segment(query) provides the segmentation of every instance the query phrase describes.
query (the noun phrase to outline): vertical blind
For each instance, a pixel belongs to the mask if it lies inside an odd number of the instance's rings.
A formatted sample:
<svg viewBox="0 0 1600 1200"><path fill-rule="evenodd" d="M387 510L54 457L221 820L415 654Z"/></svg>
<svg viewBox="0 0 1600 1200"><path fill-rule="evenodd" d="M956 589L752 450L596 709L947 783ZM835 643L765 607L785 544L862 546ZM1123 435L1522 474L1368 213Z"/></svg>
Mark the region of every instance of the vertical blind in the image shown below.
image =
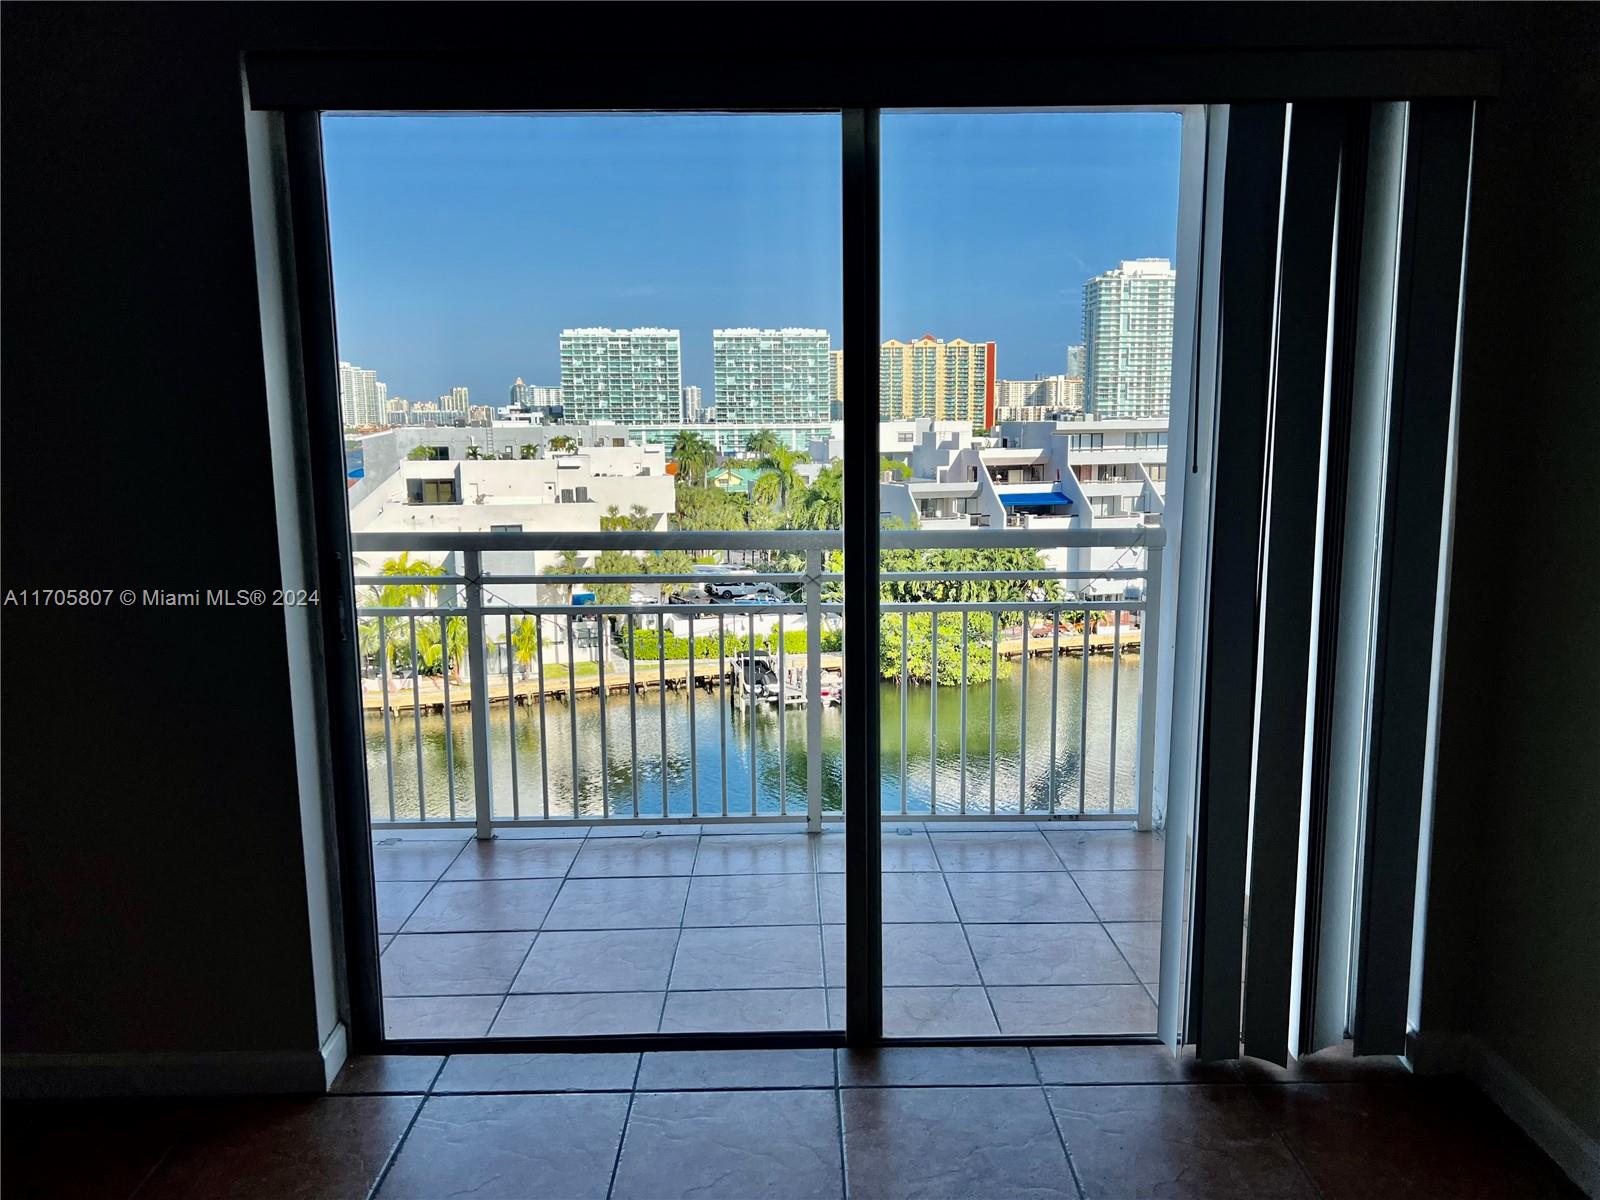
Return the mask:
<svg viewBox="0 0 1600 1200"><path fill-rule="evenodd" d="M1446 457L1453 407L1473 110L1467 100L1409 103L1234 104L1227 113L1217 312L1216 413L1207 450L1212 482L1194 841L1194 886L1186 1035L1203 1058L1259 1057L1280 1063L1353 1034L1356 1053L1404 1052L1423 809L1442 525L1447 518Z"/></svg>

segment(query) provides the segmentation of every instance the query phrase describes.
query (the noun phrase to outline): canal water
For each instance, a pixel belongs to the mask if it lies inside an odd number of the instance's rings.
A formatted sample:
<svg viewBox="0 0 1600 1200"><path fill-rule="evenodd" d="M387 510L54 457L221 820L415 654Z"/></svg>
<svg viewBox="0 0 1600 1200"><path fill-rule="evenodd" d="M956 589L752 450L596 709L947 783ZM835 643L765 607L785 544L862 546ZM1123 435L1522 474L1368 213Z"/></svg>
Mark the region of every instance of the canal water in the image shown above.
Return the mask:
<svg viewBox="0 0 1600 1200"><path fill-rule="evenodd" d="M841 812L841 739L848 727L848 709L825 708L819 746L808 746L805 708L756 710L752 718L714 690L689 697L684 691L628 695L545 702L542 725L539 705L491 708L491 778L494 814L503 818L805 814L808 758L820 756L824 813ZM1046 660L1034 659L1026 671L1026 738L1022 729L1023 671L1015 662L998 682L934 688L911 684L903 709L898 682L881 683L881 806L884 813L928 814L1050 812L1085 812L1134 811L1139 714L1139 657L1128 654L1115 669L1109 657L1081 659ZM373 819L402 819L449 819L472 817L474 790L470 729L466 712L421 717L418 754L418 723L410 713L391 717L392 756L386 754L382 716L366 720L368 781ZM1113 680L1116 684L1116 730L1112 744Z"/></svg>

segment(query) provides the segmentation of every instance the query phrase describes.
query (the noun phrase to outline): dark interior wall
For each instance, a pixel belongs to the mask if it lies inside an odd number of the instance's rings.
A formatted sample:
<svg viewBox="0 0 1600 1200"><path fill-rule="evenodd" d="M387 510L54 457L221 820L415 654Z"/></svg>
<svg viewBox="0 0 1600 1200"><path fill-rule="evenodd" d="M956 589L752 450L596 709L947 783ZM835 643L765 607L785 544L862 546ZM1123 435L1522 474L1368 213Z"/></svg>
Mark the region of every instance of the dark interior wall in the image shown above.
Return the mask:
<svg viewBox="0 0 1600 1200"><path fill-rule="evenodd" d="M1483 106L1462 411L1460 500L1430 939L1429 1020L1481 1035L1564 1104L1593 1106L1592 1067L1563 1065L1561 1030L1600 1005L1594 978L1571 965L1594 909L1596 580L1594 478L1586 460L1596 431L1593 9L1553 6L1101 6L984 5L988 48L1029 52L1225 46L1465 45L1505 49L1505 98ZM530 72L571 27L593 34L593 7L437 5L7 5L3 13L4 233L1 576L5 587L270 587L279 574L237 64L243 48L527 48ZM316 1038L283 624L275 611L114 608L92 611L0 610L4 640L4 1049L10 1053L314 1049ZM734 32L726 6L650 6L607 28L615 52L695 54L708 71L735 36L771 55L765 23L796 29L778 5L743 6ZM812 51L905 47L905 10L807 6ZM1515 613L1541 635L1513 654L1502 640ZM1489 613L1476 602L1535 589L1539 599ZM1518 500L1505 483L1518 468L1542 474Z"/></svg>
<svg viewBox="0 0 1600 1200"><path fill-rule="evenodd" d="M132 589L271 588L280 578L237 64L173 35L172 18L62 6L4 11L4 169L3 454L4 586ZM4 620L4 1049L9 1053L268 1051L316 1046L282 614L275 610L113 606L89 610L4 608Z"/></svg>
<svg viewBox="0 0 1600 1200"><path fill-rule="evenodd" d="M1600 1140L1600 1040L1592 1031L1600 994L1600 517L1594 449L1600 445L1600 49L1592 26L1569 37L1509 46L1502 95L1479 107L1462 358L1458 447L1459 481L1444 679L1432 887L1423 1000L1423 1028L1471 1032L1595 1138Z"/></svg>

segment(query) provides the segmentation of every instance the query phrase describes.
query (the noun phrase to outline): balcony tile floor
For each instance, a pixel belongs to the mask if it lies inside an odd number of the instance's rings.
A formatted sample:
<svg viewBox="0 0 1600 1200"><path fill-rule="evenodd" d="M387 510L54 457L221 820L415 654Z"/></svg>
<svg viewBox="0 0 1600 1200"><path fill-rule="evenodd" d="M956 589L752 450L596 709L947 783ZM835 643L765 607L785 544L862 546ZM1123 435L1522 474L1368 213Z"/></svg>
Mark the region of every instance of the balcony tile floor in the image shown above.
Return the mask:
<svg viewBox="0 0 1600 1200"><path fill-rule="evenodd" d="M1582 1193L1502 1115L1459 1079L1414 1079L1395 1060L1353 1059L1337 1048L1282 1069L1249 1061L1203 1065L1150 1046L897 1047L873 1052L810 1050L422 1056L351 1060L327 1097L99 1102L6 1102L5 1195L120 1200L353 1200L426 1200L465 1195L485 1200L835 1198L1028 1200L1135 1197L1363 1200L1367 1197L1467 1200L1514 1197L1578 1198Z"/></svg>
<svg viewBox="0 0 1600 1200"><path fill-rule="evenodd" d="M445 1038L817 1029L842 1026L844 969L844 834L836 827L811 837L794 825L711 825L512 831L481 844L457 830L378 831L374 843L386 1025L391 1037ZM885 824L882 840L886 1033L892 1037L1153 1033L1163 855L1162 836L1115 829L973 821L953 827L912 822Z"/></svg>

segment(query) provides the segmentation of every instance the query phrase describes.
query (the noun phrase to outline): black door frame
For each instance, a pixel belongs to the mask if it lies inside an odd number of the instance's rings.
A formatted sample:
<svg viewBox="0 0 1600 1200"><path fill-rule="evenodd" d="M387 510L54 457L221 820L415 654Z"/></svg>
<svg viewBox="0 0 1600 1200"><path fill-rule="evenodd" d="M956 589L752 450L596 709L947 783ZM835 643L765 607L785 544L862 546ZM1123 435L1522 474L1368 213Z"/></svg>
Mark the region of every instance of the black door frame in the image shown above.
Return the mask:
<svg viewBox="0 0 1600 1200"><path fill-rule="evenodd" d="M1197 103L1257 98L1338 97L1400 87L1451 95L1484 90L1498 76L1498 58L1481 50L1394 52L1271 52L1249 55L1248 73L1228 54L1096 56L1039 84L1029 56L995 55L993 73L965 73L953 92L930 98L925 64L912 60L850 61L838 75L812 71L731 74L708 86L671 63L625 80L557 64L534 85L505 74L434 58L246 55L246 104L281 118L288 192L287 233L292 243L310 449L318 583L330 618L322 622L333 764L346 1019L354 1052L412 1053L566 1051L944 1044L1156 1044L1157 1036L883 1038L880 827L873 805L846 805L846 1028L822 1031L455 1039L390 1039L382 1031L377 925L359 691L349 528L337 387L337 348L319 115L329 109L436 111L614 111L611 105L651 112L838 112L841 118L843 216L844 368L852 395L875 395L879 304L878 107L1042 107ZM846 627L860 630L845 663L856 738L845 746L845 794L872 795L878 775L878 702L875 684L878 527L876 411L858 403L845 412L846 555L868 586L846 588ZM842 108L831 98L845 95L875 102Z"/></svg>

